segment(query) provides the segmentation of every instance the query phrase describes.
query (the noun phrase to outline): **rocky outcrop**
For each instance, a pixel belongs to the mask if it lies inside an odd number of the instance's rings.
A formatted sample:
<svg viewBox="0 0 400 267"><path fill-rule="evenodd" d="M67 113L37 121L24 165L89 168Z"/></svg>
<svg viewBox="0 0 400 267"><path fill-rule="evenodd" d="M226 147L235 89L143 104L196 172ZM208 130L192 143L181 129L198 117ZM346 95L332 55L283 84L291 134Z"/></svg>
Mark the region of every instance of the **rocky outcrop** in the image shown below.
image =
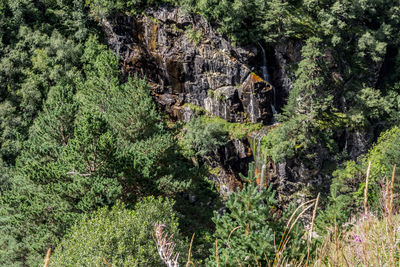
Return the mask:
<svg viewBox="0 0 400 267"><path fill-rule="evenodd" d="M249 66L250 62L255 61L258 53L257 46L241 47L233 47L228 40L217 34L207 21L199 15L186 14L177 8L165 6L156 10L148 9L144 14L133 17L126 15L115 16L102 21L111 48L120 55L125 71L145 76L151 85L152 92L157 102L174 118L186 121L191 118L193 111L187 104L199 106L205 109L213 115L218 116L232 122L269 122L272 118L271 102L272 96L271 85L255 74Z"/></svg>
<svg viewBox="0 0 400 267"><path fill-rule="evenodd" d="M149 9L143 14L135 16L120 15L101 20L107 37L109 45L120 57L125 71L131 74L135 73L146 78L151 87L152 94L159 105L174 119L188 122L194 115L198 107L212 115L220 117L231 122L261 122L266 125L273 121L272 106L282 106L292 87L294 79L293 67L301 60L301 42L290 42L277 45L267 53L263 52L260 44L246 47L235 47L225 38L217 33L206 20L199 15L188 14L175 7L164 6L157 9ZM210 179L214 181L221 194L226 196L241 185L239 173L247 174L249 162L255 160L255 172L261 179L256 182L266 184L272 181L285 191L292 192L297 190L297 181L308 175L305 168L297 168L296 164L276 164L257 158L261 155L255 146L267 132L267 128L242 140L233 140L206 160L213 170L210 174ZM262 66L271 73L270 81L275 85L275 89L255 72L262 73ZM265 62L271 62L268 70Z"/></svg>
<svg viewBox="0 0 400 267"><path fill-rule="evenodd" d="M276 88L277 96L275 96L278 100L285 99L288 97L293 85L295 79L294 68L301 60L301 54L302 42L298 41L289 40L286 42L282 42L275 45L274 48L272 61L274 62L272 72L274 80L273 78L272 82ZM282 107L284 103L278 103Z"/></svg>
<svg viewBox="0 0 400 267"><path fill-rule="evenodd" d="M220 148L217 154L213 155L209 163L209 164L213 169L210 174L209 178L213 181L221 195L226 196L233 192L237 188L243 186L239 176L240 173L245 174L247 173L249 164L252 160L252 155L250 150L249 145L246 139L241 140L237 139L233 139L228 142L226 146Z"/></svg>

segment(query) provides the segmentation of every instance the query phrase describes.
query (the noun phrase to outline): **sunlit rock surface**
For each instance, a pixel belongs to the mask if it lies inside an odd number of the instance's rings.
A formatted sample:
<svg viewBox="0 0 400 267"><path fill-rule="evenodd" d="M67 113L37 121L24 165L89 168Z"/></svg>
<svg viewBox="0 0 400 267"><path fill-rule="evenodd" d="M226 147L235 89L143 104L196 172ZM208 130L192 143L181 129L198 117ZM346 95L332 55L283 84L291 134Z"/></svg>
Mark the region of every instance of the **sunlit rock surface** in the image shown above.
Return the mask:
<svg viewBox="0 0 400 267"><path fill-rule="evenodd" d="M174 118L186 121L192 116L190 109L185 108L185 104L189 103L204 108L213 115L218 116L232 122L267 122L271 120L272 114L271 108L272 94L272 88L270 84L255 74L249 66L258 59L259 50L256 46L244 47L233 47L229 41L222 36L216 33L209 23L199 15L190 15L176 8L170 7L162 7L156 10L148 9L145 14L134 17L122 15L103 20L103 26L107 35L110 47L121 57L125 70L131 73L136 73L147 78L157 102Z"/></svg>

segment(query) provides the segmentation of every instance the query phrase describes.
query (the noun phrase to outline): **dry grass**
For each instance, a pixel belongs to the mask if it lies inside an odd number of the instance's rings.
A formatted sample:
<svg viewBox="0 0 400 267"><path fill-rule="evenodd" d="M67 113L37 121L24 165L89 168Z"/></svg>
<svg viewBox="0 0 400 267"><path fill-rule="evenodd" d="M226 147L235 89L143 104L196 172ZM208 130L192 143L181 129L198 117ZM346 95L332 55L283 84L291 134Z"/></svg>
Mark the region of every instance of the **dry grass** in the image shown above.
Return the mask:
<svg viewBox="0 0 400 267"><path fill-rule="evenodd" d="M188 256L188 261L187 259L186 267L189 267L191 264L191 266L195 266L196 265L192 262L191 258L191 254L193 242L195 234L194 232L191 239L190 246Z"/></svg>
<svg viewBox="0 0 400 267"><path fill-rule="evenodd" d="M284 250L285 250L290 238L290 233L295 225L305 212L315 205L311 202L316 202L316 198L315 200L311 200L304 203L299 206L293 213L288 222L281 240L273 263L272 266L282 266L286 265L286 260L287 259L283 258L283 254ZM300 209L301 211L302 212L298 213Z"/></svg>
<svg viewBox="0 0 400 267"><path fill-rule="evenodd" d="M110 263L104 258L103 257L103 262L108 266L106 267L111 267Z"/></svg>
<svg viewBox="0 0 400 267"><path fill-rule="evenodd" d="M369 164L365 181L364 198L364 212L349 231L344 233L340 233L335 218L334 226L323 239L321 244L317 249L315 255L311 256L310 246L312 238L313 228L318 206L319 198L306 202L299 206L290 218L286 227L283 238L281 240L273 263L267 265L276 267L281 266L400 266L400 215L393 214L395 209L394 204L395 196L394 192L395 184L395 172L396 166L394 166L391 179L386 179L381 194L382 201L383 217L379 217L371 213L368 209L368 187L371 162ZM289 236L291 230L302 215L314 205L312 220L307 239L308 248L306 258L297 262L290 262L284 258L282 256L287 244ZM242 266L239 261L237 266Z"/></svg>
<svg viewBox="0 0 400 267"><path fill-rule="evenodd" d="M179 265L178 261L179 255L179 253L175 253L175 249L176 245L173 241L173 235L169 236L168 232L164 232L165 225L160 223L155 223L154 228L156 243L157 250L162 261L169 267L178 267ZM190 260L190 256L189 254L189 258Z"/></svg>
<svg viewBox="0 0 400 267"><path fill-rule="evenodd" d="M316 199L313 212L312 220L311 225L308 236L307 243L307 257L305 265L308 266L310 258L310 252L311 242L313 231L316 215L316 213L320 196L320 193L318 193L317 199Z"/></svg>
<svg viewBox="0 0 400 267"><path fill-rule="evenodd" d="M392 225L389 225L387 221L383 220L371 215L361 218L351 230L338 238L336 242L328 237L325 241L325 245L318 248L318 258L314 259L314 266L396 266L396 256L400 252L398 245L400 241L400 234L399 230L400 224L400 216L397 215L392 217ZM397 247L393 245L397 243Z"/></svg>
<svg viewBox="0 0 400 267"><path fill-rule="evenodd" d="M368 196L368 189L369 177L371 165L371 161L369 161L368 167L367 169L366 182L364 190L364 214L367 214L368 212L367 204Z"/></svg>
<svg viewBox="0 0 400 267"><path fill-rule="evenodd" d="M45 260L44 267L48 267L50 262L51 248L49 248L46 254Z"/></svg>
<svg viewBox="0 0 400 267"><path fill-rule="evenodd" d="M369 171L367 171L366 184L364 195L364 214L360 217L351 230L338 237L336 227L330 232L333 233L333 241L332 234L328 234L325 239L324 244L317 251L317 256L314 260L314 266L400 266L400 215L393 214L394 208L394 196L395 170L396 166L394 166L392 174L391 180L385 178L384 186L381 191L383 217L379 217L374 215L368 211L367 200Z"/></svg>

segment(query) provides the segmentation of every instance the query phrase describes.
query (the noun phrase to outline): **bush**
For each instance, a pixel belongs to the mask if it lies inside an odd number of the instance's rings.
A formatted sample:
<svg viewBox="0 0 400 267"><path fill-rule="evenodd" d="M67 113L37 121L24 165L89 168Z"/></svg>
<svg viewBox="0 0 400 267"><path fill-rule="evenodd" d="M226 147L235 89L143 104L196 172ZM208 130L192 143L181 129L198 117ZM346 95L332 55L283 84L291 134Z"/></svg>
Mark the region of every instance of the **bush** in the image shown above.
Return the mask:
<svg viewBox="0 0 400 267"><path fill-rule="evenodd" d="M197 45L198 44L199 44L203 37L202 35L202 31L196 29L191 26L187 26L186 29L186 33L190 40Z"/></svg>
<svg viewBox="0 0 400 267"><path fill-rule="evenodd" d="M215 249L215 244L208 261L208 266L218 266L217 261L221 262L221 265L230 266L267 266L268 262L273 262L282 238L287 229L286 225L291 212L285 212L282 216L278 216L276 205L275 194L270 187L268 190L261 190L256 186L249 184L244 187L236 193L231 194L225 204L229 212L225 212L221 215L215 213L213 220L216 225L216 230L214 236L217 240L218 248L218 254ZM296 224L289 234L289 242L280 256L287 260L299 258L305 255L306 247L303 228L300 224ZM219 260L215 257L217 253Z"/></svg>
<svg viewBox="0 0 400 267"><path fill-rule="evenodd" d="M277 127L273 128L264 139L263 143L265 146L265 154L269 157L276 163L283 162L287 158L292 158L295 154L296 143L294 139L288 138L290 130L289 123L281 124Z"/></svg>
<svg viewBox="0 0 400 267"><path fill-rule="evenodd" d="M156 7L162 4L176 5L178 1L172 0L86 0L86 5L90 7L90 10L93 16L98 19L109 16L115 13L119 13L128 12L132 14L137 14L149 7Z"/></svg>
<svg viewBox="0 0 400 267"><path fill-rule="evenodd" d="M51 266L102 266L104 258L113 266L163 266L156 249L154 237L154 224L159 221L167 226L166 232L174 235L174 240L177 244L176 251L183 250L183 243L178 228L178 221L172 207L174 204L173 200L159 198L149 197L138 203L134 210L127 210L123 204L118 203L110 209L106 207L102 208L95 212L90 216L86 216L78 223L74 226L57 247L51 261Z"/></svg>
<svg viewBox="0 0 400 267"><path fill-rule="evenodd" d="M360 209L362 203L364 199L364 191L366 174L369 162L371 162L368 191L368 203L372 210L379 212L380 203L379 184L385 177L391 177L391 173L394 165L399 163L400 157L400 128L395 127L382 133L377 142L367 154L362 156L356 161L347 161L344 168L336 170L333 174L333 178L329 200L327 208L320 214L317 223L320 229L325 229L327 225L332 225L335 217L338 225L345 223L348 219L350 213L357 213Z"/></svg>
<svg viewBox="0 0 400 267"><path fill-rule="evenodd" d="M209 154L218 150L218 148L226 144L228 140L228 131L225 129L223 124L218 122L203 123L201 118L196 118L191 120L187 126L187 131L184 142L188 147L193 147L194 151L193 155L200 156L205 156Z"/></svg>

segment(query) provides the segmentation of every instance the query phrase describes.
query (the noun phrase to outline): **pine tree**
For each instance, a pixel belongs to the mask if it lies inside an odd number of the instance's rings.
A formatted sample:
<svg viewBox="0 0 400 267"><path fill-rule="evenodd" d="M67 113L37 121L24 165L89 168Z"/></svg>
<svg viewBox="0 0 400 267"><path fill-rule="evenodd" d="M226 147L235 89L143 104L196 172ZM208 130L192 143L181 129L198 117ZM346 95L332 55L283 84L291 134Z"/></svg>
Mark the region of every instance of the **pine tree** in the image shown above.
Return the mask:
<svg viewBox="0 0 400 267"><path fill-rule="evenodd" d="M322 40L318 38L310 38L302 49L303 60L299 64L296 74L296 80L291 91L288 102L279 118L283 123L266 136L266 154L272 157L274 161L279 162L296 155L302 155L308 157L313 157L312 153L316 147L328 147L331 142L332 130L339 125L344 124L343 119L333 105L333 94L335 86L328 74L328 67L324 57Z"/></svg>
<svg viewBox="0 0 400 267"><path fill-rule="evenodd" d="M278 216L276 207L277 203L274 192L271 187L265 190L258 187L252 184L245 184L243 188L234 193L229 196L225 204L227 210L222 215L215 213L213 220L216 225L214 236L218 245L218 256L220 264L226 264L228 266L236 266L239 264L245 266L255 266L259 265L263 266L273 261L279 246L279 243L285 231L286 225L290 211L285 212L282 216ZM298 225L290 235L291 241L286 252L287 256L295 258L300 257L305 250L305 240L302 240L302 229ZM215 245L210 254L207 264L211 266L217 266L216 251ZM245 180L250 181L255 179L248 176Z"/></svg>

